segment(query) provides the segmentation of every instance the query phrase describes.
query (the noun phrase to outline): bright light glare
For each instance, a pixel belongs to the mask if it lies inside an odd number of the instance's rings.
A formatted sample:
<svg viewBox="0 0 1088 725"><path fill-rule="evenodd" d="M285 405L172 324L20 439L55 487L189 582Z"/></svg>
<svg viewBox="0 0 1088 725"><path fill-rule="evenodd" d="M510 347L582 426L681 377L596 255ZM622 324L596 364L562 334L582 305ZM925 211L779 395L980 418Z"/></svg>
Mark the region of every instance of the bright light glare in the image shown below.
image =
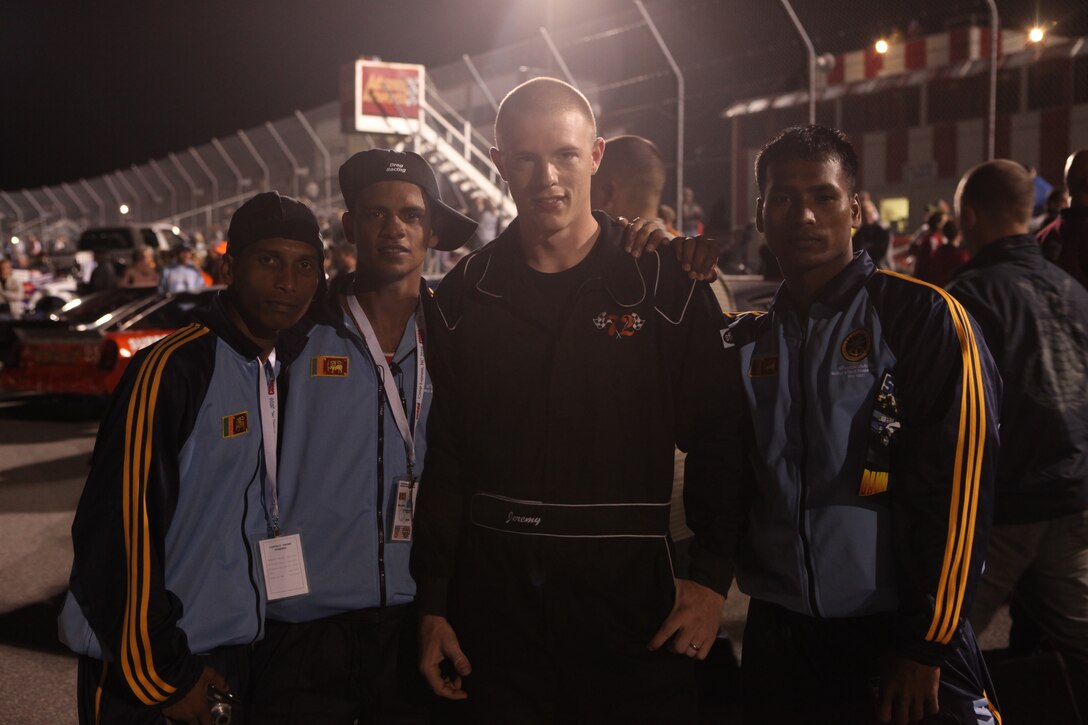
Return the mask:
<svg viewBox="0 0 1088 725"><path fill-rule="evenodd" d="M123 215L128 214L130 210L127 204L121 204L119 208L120 213Z"/></svg>
<svg viewBox="0 0 1088 725"><path fill-rule="evenodd" d="M130 358L133 353L127 348L123 347L119 349L119 353L122 358Z"/></svg>
<svg viewBox="0 0 1088 725"><path fill-rule="evenodd" d="M75 298L67 303L61 308L61 312L67 312L81 305L83 300L80 298Z"/></svg>
<svg viewBox="0 0 1088 725"><path fill-rule="evenodd" d="M887 41L883 39L879 39L875 45L875 49L878 54L883 54L887 53L889 49L889 45Z"/></svg>
<svg viewBox="0 0 1088 725"><path fill-rule="evenodd" d="M180 235L181 231L179 227L178 226L174 226L170 229L174 235Z"/></svg>
<svg viewBox="0 0 1088 725"><path fill-rule="evenodd" d="M97 327L103 325L107 323L113 319L112 313L108 313L94 321L94 326Z"/></svg>
<svg viewBox="0 0 1088 725"><path fill-rule="evenodd" d="M11 239L11 244L13 245L17 245L21 242L18 236L12 236Z"/></svg>
<svg viewBox="0 0 1088 725"><path fill-rule="evenodd" d="M1030 42L1035 43L1041 43L1045 36L1045 32L1043 28L1038 26L1030 28L1028 35Z"/></svg>

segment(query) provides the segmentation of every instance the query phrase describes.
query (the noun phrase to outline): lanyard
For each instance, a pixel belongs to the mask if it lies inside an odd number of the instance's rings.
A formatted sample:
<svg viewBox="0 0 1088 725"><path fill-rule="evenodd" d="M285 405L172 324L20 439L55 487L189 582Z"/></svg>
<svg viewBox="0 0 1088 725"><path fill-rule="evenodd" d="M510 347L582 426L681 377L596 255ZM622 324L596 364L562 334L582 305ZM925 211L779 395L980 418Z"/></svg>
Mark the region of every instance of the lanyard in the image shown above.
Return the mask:
<svg viewBox="0 0 1088 725"><path fill-rule="evenodd" d="M261 403L260 413L263 444L262 446L265 468L272 532L275 537L280 534L277 474L277 399L275 367L275 354L274 350L262 364L258 395Z"/></svg>
<svg viewBox="0 0 1088 725"><path fill-rule="evenodd" d="M415 433L421 413L424 395L426 368L423 346L422 325L422 306L417 308L416 319L416 367L417 375L415 399L412 422L410 427L401 394L394 381L389 365L377 339L372 326L357 299L354 295L347 295L347 301L350 315L357 328L363 336L373 362L380 370L386 397L401 436L405 444L410 482L414 485L415 481L414 473L416 466Z"/></svg>

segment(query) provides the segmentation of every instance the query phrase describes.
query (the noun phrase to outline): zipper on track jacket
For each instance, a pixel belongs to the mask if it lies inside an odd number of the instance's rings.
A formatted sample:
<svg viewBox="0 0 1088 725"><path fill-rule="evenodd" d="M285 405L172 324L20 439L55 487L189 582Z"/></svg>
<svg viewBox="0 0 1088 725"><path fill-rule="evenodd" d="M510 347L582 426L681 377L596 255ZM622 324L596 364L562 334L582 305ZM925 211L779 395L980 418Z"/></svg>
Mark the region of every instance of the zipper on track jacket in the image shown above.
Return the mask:
<svg viewBox="0 0 1088 725"><path fill-rule="evenodd" d="M808 441L807 434L807 402L805 392L806 359L805 361L808 319L801 323L801 341L799 353L799 385L801 397L801 424L800 497L798 509L798 530L802 545L804 563L808 582L808 592L809 602L814 616L821 616L817 601L815 586L815 575L811 547L805 524L805 515L808 495L807 472Z"/></svg>
<svg viewBox="0 0 1088 725"><path fill-rule="evenodd" d="M378 416L376 496L377 546L379 582L380 606L385 607L387 602L385 565L384 558L384 519L383 515L384 497L384 419L385 397L384 388L380 381L381 369L376 366L375 370L379 378L378 393Z"/></svg>

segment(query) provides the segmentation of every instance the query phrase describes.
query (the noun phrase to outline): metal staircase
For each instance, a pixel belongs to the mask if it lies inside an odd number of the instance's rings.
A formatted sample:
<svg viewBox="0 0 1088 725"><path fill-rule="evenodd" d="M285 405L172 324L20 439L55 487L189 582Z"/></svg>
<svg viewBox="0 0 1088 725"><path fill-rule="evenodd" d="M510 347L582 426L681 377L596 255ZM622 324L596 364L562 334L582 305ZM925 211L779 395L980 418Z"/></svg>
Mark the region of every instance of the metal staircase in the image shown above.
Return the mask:
<svg viewBox="0 0 1088 725"><path fill-rule="evenodd" d="M414 150L426 158L438 174L446 179L462 195L479 192L489 199L502 219L511 220L518 214L503 181L491 162L488 152L490 145L487 139L440 96L432 84L428 83L426 99L421 105L423 116L418 133L413 139Z"/></svg>

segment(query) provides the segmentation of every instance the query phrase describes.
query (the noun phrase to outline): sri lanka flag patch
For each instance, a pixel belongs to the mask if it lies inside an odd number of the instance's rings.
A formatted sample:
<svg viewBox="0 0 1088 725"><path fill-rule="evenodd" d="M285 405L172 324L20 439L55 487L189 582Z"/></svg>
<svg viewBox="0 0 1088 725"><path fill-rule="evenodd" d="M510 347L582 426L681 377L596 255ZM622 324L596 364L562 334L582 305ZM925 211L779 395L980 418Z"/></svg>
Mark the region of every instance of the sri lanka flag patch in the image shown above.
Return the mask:
<svg viewBox="0 0 1088 725"><path fill-rule="evenodd" d="M349 375L349 358L345 356L315 356L310 358L310 377L344 377Z"/></svg>
<svg viewBox="0 0 1088 725"><path fill-rule="evenodd" d="M222 417L222 438L230 438L246 434L249 428L248 423L248 411L241 412Z"/></svg>

